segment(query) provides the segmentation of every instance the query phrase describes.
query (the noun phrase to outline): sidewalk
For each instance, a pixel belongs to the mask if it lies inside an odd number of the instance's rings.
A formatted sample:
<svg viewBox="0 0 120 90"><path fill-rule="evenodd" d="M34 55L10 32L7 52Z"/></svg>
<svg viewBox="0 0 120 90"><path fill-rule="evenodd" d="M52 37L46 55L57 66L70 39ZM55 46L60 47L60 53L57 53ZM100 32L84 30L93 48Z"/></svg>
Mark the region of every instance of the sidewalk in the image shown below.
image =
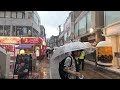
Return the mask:
<svg viewBox="0 0 120 90"><path fill-rule="evenodd" d="M113 66L109 67L107 67L98 65L96 66L102 69L107 70L109 71L120 75L120 69L117 68L119 67L111 67ZM89 61L90 60L85 60L86 63L93 65L95 65L95 62Z"/></svg>

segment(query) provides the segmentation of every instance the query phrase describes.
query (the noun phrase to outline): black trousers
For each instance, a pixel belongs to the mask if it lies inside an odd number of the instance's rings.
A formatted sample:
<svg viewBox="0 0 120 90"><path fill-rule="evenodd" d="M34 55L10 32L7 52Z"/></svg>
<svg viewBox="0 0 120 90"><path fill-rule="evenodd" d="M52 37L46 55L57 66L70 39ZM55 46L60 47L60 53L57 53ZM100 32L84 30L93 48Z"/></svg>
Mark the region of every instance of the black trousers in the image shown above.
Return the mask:
<svg viewBox="0 0 120 90"><path fill-rule="evenodd" d="M79 69L80 71L80 67L82 67L82 70L84 70L84 59L79 59ZM83 66L81 66L81 65L82 65Z"/></svg>

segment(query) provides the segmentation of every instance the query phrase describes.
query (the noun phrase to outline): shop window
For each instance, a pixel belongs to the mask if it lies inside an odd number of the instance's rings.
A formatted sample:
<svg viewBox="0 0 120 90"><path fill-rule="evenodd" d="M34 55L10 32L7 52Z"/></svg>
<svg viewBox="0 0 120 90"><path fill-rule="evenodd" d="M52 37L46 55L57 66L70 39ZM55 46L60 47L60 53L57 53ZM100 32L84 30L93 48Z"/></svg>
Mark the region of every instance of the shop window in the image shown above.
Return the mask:
<svg viewBox="0 0 120 90"><path fill-rule="evenodd" d="M4 36L10 36L10 26L4 26Z"/></svg>
<svg viewBox="0 0 120 90"><path fill-rule="evenodd" d="M0 26L0 36L3 36L4 32L3 34L4 30L3 32L3 26Z"/></svg>
<svg viewBox="0 0 120 90"><path fill-rule="evenodd" d="M0 18L4 18L5 14L5 12L4 11L0 11Z"/></svg>

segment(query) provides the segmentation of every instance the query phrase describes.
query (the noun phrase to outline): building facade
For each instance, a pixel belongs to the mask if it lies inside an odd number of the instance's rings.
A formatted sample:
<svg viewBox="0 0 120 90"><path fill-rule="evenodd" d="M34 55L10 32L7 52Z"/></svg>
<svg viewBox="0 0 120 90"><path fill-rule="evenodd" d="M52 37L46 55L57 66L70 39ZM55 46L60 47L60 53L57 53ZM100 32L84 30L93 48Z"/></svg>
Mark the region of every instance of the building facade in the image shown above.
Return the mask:
<svg viewBox="0 0 120 90"><path fill-rule="evenodd" d="M84 42L90 42L90 43L95 45L99 42L104 40L104 37L102 36L102 32L101 28L105 27L104 26L104 12L102 11L82 11L78 17L76 19L74 24L75 28L74 27L75 39L81 40L79 41ZM90 29L94 29L93 30L91 33Z"/></svg>
<svg viewBox="0 0 120 90"><path fill-rule="evenodd" d="M73 11L69 13L69 15L66 20L64 24L64 31L63 29L64 33L64 42L67 43L74 40L75 38L75 29L74 31L75 27L74 24L76 19L80 14L82 11Z"/></svg>
<svg viewBox="0 0 120 90"><path fill-rule="evenodd" d="M120 54L119 51L120 53L120 11L104 11L104 23L105 21L104 33L106 41L110 42L112 45L113 57L113 61L112 62L113 66L115 66L119 67L120 66L119 62L120 63L119 57L115 57L115 53L116 53Z"/></svg>
<svg viewBox="0 0 120 90"><path fill-rule="evenodd" d="M23 36L27 37L25 36L29 37L33 36L34 37L38 37L40 32L40 18L37 12L35 11L0 11L0 36L21 36L25 37Z"/></svg>
<svg viewBox="0 0 120 90"><path fill-rule="evenodd" d="M64 45L64 31L63 31L59 34L58 39L58 46L60 46Z"/></svg>
<svg viewBox="0 0 120 90"><path fill-rule="evenodd" d="M45 27L43 25L40 25L40 37L44 39L46 42L46 38Z"/></svg>
<svg viewBox="0 0 120 90"><path fill-rule="evenodd" d="M51 48L58 47L58 36L51 36L51 38L49 40L49 45Z"/></svg>

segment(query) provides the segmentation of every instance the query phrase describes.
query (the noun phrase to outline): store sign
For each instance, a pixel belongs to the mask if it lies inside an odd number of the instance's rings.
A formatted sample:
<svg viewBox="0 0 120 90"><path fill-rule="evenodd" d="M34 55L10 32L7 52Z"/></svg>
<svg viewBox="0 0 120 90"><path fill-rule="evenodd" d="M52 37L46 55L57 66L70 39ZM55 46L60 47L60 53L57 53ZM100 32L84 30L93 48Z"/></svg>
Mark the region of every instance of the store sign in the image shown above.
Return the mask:
<svg viewBox="0 0 120 90"><path fill-rule="evenodd" d="M21 43L24 44L42 44L43 40L44 39L33 37L28 38L30 37L24 37L21 39Z"/></svg>
<svg viewBox="0 0 120 90"><path fill-rule="evenodd" d="M20 42L20 38L18 37L0 37L0 43L3 44L19 44Z"/></svg>
<svg viewBox="0 0 120 90"><path fill-rule="evenodd" d="M30 38L24 37L21 39L21 43L24 44L40 44L40 42L39 38L33 38L35 37Z"/></svg>
<svg viewBox="0 0 120 90"><path fill-rule="evenodd" d="M12 45L0 45L0 47L4 48L5 49L9 51L7 52L14 52L14 46Z"/></svg>

